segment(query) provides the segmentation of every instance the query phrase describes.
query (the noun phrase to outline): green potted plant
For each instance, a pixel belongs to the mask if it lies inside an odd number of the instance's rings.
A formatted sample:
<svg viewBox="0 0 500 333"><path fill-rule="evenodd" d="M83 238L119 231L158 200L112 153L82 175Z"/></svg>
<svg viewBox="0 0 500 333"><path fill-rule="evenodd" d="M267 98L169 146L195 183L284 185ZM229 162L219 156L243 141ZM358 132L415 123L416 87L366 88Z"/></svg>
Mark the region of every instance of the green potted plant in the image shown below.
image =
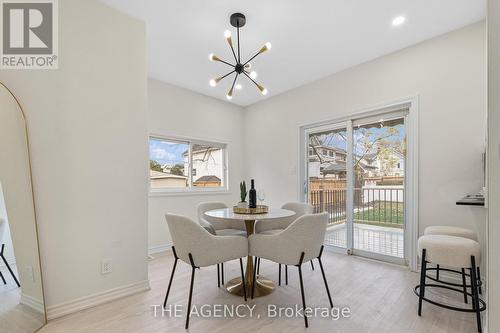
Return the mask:
<svg viewBox="0 0 500 333"><path fill-rule="evenodd" d="M240 182L240 201L237 206L240 208L244 208L248 206L248 205L246 201L247 193L246 185L245 181L241 181L243 182Z"/></svg>

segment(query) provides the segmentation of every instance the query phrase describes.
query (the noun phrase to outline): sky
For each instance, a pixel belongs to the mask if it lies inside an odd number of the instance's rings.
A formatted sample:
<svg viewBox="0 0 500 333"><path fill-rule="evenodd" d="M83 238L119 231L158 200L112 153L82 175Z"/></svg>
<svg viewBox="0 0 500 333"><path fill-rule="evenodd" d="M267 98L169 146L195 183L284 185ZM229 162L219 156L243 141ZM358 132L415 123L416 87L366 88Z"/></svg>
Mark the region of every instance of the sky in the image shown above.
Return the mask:
<svg viewBox="0 0 500 333"><path fill-rule="evenodd" d="M169 142L162 140L151 138L149 142L149 156L150 160L154 160L163 165L168 165L183 164L183 154L188 148L188 143L177 143Z"/></svg>

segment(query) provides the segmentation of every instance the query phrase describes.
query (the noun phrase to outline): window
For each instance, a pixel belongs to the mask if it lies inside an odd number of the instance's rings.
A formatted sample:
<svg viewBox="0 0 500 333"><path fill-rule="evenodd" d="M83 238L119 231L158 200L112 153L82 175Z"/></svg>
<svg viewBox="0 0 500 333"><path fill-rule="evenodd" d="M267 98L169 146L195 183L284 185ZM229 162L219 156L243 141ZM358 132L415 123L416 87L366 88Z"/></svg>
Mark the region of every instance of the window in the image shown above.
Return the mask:
<svg viewBox="0 0 500 333"><path fill-rule="evenodd" d="M151 191L174 190L188 191L219 190L227 188L226 181L227 160L226 155L226 144L205 142L196 140L182 140L159 137L150 137L149 142L150 176L150 185Z"/></svg>

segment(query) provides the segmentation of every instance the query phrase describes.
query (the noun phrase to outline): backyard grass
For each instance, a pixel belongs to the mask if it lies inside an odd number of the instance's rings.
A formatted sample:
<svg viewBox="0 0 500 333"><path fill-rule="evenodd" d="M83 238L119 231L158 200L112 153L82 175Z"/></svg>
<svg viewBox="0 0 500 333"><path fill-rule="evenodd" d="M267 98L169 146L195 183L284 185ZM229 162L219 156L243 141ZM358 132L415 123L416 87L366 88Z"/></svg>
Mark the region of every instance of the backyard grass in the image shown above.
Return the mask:
<svg viewBox="0 0 500 333"><path fill-rule="evenodd" d="M354 218L355 222L360 223L379 225L384 225L398 227L403 227L404 223L404 204L386 201L378 201L370 204L370 207L362 211L354 212Z"/></svg>

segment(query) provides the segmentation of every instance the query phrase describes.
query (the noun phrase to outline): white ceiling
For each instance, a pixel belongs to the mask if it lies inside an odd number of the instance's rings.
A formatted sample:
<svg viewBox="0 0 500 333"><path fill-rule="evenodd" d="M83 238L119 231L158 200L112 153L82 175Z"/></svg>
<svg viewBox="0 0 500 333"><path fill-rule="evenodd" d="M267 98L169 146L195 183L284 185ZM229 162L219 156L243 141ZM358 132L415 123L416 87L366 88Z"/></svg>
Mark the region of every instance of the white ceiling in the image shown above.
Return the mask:
<svg viewBox="0 0 500 333"><path fill-rule="evenodd" d="M247 25L241 29L242 59L252 56L267 40L273 44L272 50L261 55L251 63L259 75L257 81L269 89L269 94L264 98L248 79L240 76L238 80L243 86L242 90L235 92L231 103L246 106L256 102L334 73L483 19L486 14L486 0L266 0L245 1L241 0L101 0L109 5L145 21L147 25L147 46L150 77L224 100L233 79L227 78L213 89L208 84L209 79L225 74L230 68L223 64L208 61L208 54L212 52L226 60L232 60L232 54L223 36L225 30L231 28L234 36L235 32L229 24L229 15L234 12L241 12L247 16ZM400 15L406 16L406 23L395 28L391 23L393 18Z"/></svg>

